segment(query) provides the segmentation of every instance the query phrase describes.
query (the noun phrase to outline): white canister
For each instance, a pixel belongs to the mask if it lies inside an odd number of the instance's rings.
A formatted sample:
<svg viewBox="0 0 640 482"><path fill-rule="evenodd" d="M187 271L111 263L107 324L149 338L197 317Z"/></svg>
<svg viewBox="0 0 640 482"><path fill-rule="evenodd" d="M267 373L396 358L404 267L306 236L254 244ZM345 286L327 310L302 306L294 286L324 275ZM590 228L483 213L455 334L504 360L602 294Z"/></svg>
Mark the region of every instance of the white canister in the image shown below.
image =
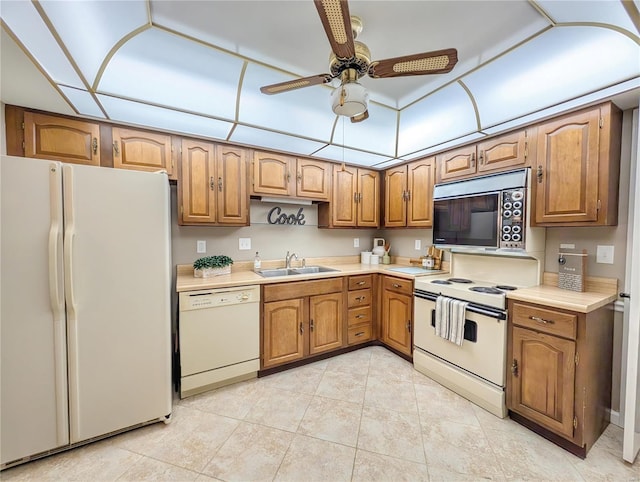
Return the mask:
<svg viewBox="0 0 640 482"><path fill-rule="evenodd" d="M372 253L371 251L363 251L365 252L361 252L361 263L364 264L369 264Z"/></svg>
<svg viewBox="0 0 640 482"><path fill-rule="evenodd" d="M375 254L372 254L370 258L370 264L379 264L380 256Z"/></svg>

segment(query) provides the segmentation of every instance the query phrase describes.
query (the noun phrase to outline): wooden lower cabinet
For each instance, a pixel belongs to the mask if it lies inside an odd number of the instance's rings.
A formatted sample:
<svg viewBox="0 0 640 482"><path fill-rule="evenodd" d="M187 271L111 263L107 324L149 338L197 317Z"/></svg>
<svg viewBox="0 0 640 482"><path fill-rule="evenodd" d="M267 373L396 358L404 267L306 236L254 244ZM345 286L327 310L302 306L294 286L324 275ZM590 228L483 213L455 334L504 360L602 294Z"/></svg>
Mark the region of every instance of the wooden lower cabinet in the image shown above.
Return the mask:
<svg viewBox="0 0 640 482"><path fill-rule="evenodd" d="M263 310L262 308L261 368L268 368L300 360L306 357L342 348L345 344L344 329L344 301L345 291L343 278L330 278L332 279L268 284L262 287Z"/></svg>
<svg viewBox="0 0 640 482"><path fill-rule="evenodd" d="M391 276L382 276L381 291L382 289L381 297L382 311L381 309L382 342L392 348L408 356L412 356L412 328L413 306L413 280L396 278Z"/></svg>
<svg viewBox="0 0 640 482"><path fill-rule="evenodd" d="M507 406L513 418L579 456L584 456L608 424L607 411L611 405L611 384L613 317L612 312L607 306L586 314L517 301L509 300Z"/></svg>

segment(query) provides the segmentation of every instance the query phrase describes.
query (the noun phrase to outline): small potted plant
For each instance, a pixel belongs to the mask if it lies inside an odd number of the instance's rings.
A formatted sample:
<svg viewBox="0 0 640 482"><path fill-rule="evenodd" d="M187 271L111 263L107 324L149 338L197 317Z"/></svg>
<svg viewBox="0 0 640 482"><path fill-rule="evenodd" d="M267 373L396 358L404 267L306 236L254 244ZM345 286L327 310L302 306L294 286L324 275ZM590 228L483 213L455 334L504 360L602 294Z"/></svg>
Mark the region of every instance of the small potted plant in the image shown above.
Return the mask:
<svg viewBox="0 0 640 482"><path fill-rule="evenodd" d="M193 265L194 271L194 277L200 277L205 278L219 275L230 274L233 261L230 257L223 255L217 255L213 256L209 256L200 258L195 261Z"/></svg>

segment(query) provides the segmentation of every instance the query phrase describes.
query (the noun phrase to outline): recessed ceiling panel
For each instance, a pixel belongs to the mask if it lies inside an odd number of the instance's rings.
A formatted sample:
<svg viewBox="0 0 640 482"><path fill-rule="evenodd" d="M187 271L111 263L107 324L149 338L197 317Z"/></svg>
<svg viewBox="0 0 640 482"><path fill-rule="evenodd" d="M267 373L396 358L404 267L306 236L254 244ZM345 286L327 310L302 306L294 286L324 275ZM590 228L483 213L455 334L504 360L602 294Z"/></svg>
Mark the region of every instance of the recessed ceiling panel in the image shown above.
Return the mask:
<svg viewBox="0 0 640 482"><path fill-rule="evenodd" d="M74 106L80 114L94 117L105 118L104 114L93 98L90 93L85 90L63 86L59 86L61 90Z"/></svg>
<svg viewBox="0 0 640 482"><path fill-rule="evenodd" d="M70 115L76 114L68 103L45 76L26 55L4 29L0 29L0 99L3 103L33 108Z"/></svg>
<svg viewBox="0 0 640 482"><path fill-rule="evenodd" d="M295 153L305 153L308 155L324 146L324 143L309 140L298 137L282 134L262 129L239 125L233 131L229 141L244 144L258 146L268 149L272 149Z"/></svg>
<svg viewBox="0 0 640 482"><path fill-rule="evenodd" d="M353 149L345 148L334 145L328 145L316 153L314 155L320 157L339 162L344 162L348 164L352 164L361 166L370 167L385 162L389 160L389 156L382 156Z"/></svg>
<svg viewBox="0 0 640 482"><path fill-rule="evenodd" d="M402 157L407 155L471 133L477 130L476 115L471 101L467 93L458 83L454 83L404 109L400 113L400 118L398 142L398 157Z"/></svg>
<svg viewBox="0 0 640 482"><path fill-rule="evenodd" d="M575 0L569 1L547 0L536 0L540 6L554 21L559 23L578 22L586 22L601 23L619 27L637 35L638 33L624 7L622 1L613 1Z"/></svg>
<svg viewBox="0 0 640 482"><path fill-rule="evenodd" d="M163 130L217 139L226 139L233 124L192 114L180 112L103 95L98 95L98 99L105 109L110 119L125 123L156 128Z"/></svg>
<svg viewBox="0 0 640 482"><path fill-rule="evenodd" d="M558 27L549 31L464 78L464 82L473 94L477 102L482 128L490 127L550 106L570 100L640 75L640 47L628 37L610 30L596 27Z"/></svg>
<svg viewBox="0 0 640 482"><path fill-rule="evenodd" d="M52 79L57 82L84 89L85 86L75 71L48 28L32 3L28 1L21 1L1 0L0 5L0 15L9 28Z"/></svg>
<svg viewBox="0 0 640 482"><path fill-rule="evenodd" d="M40 4L78 66L89 83L92 85L103 61L111 49L126 35L149 22L145 0L111 1L77 1L41 0Z"/></svg>
<svg viewBox="0 0 640 482"><path fill-rule="evenodd" d="M398 115L396 110L374 103L370 102L368 106L369 118L361 122L356 123L352 123L349 118L342 116L338 118L335 128L333 138L333 143L350 147L371 151L392 157L395 157L395 145Z"/></svg>
<svg viewBox="0 0 640 482"><path fill-rule="evenodd" d="M98 86L98 91L124 97L131 98L178 109L218 117L229 120L234 120L238 86L243 63L241 59L198 43L158 29L152 28L137 35L120 48L109 63Z"/></svg>
<svg viewBox="0 0 640 482"><path fill-rule="evenodd" d="M247 68L243 79L238 120L243 123L267 128L277 131L286 132L323 141L329 143L335 116L331 109L330 94L332 89L322 86L314 86L273 95L266 95L260 92L260 86L291 80L291 76L261 65L250 63Z"/></svg>

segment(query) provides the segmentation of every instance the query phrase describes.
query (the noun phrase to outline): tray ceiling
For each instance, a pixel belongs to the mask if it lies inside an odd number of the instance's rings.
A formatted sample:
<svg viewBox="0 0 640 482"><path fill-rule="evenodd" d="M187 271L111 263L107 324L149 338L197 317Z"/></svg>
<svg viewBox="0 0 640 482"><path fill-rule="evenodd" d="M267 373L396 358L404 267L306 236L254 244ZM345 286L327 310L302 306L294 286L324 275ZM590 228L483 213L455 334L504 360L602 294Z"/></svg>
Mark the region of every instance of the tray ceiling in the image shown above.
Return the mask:
<svg viewBox="0 0 640 482"><path fill-rule="evenodd" d="M361 78L370 95L369 119L356 125L332 113L329 96L336 83L267 96L260 93L259 86L327 72L330 46L312 1L47 1L1 0L0 11L2 21L0 99L6 103L250 145L381 168L500 132L577 106L611 98L627 107L637 103L640 86L640 16L634 2L606 1L378 1L350 0L350 14L360 16L365 27L357 39L369 45L373 60L452 47L458 49L458 63L449 74L381 79Z"/></svg>

